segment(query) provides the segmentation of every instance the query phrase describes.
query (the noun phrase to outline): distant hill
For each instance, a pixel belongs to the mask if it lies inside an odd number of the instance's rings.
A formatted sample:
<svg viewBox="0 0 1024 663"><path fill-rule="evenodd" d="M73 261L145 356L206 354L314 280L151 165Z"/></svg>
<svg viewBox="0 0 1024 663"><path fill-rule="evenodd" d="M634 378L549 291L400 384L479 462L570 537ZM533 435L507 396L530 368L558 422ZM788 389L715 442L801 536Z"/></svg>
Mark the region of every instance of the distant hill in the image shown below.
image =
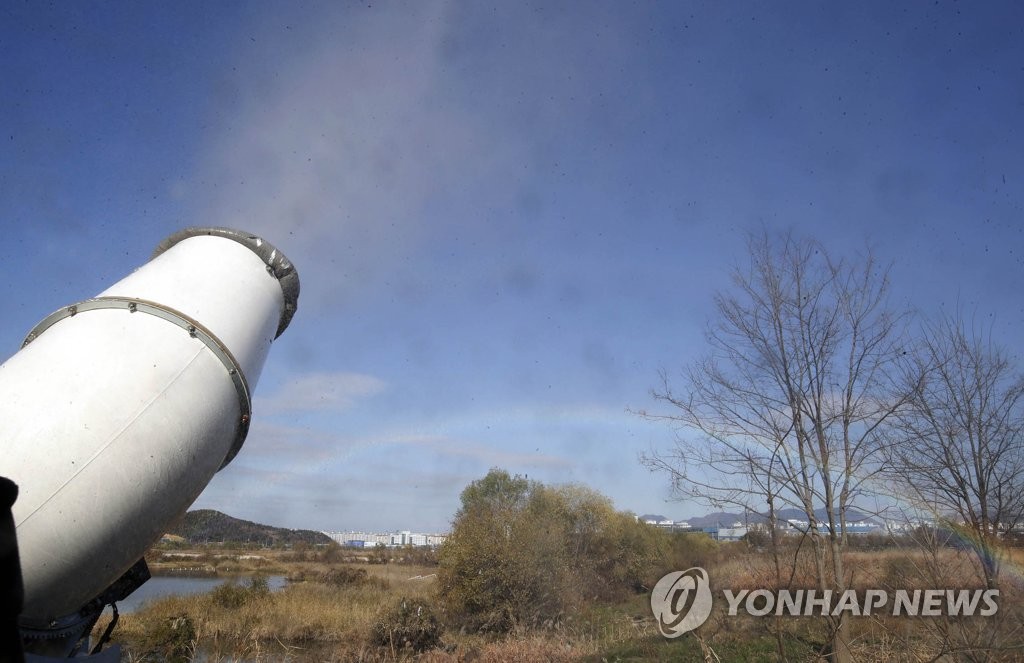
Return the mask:
<svg viewBox="0 0 1024 663"><path fill-rule="evenodd" d="M648 513L639 516L641 521L665 521L674 520L678 523L686 523L693 528L720 527L731 527L737 523L748 525L763 524L768 522L768 516L754 511L739 512L721 511L700 515L694 515L680 519L671 519L663 515ZM794 520L801 521L807 521L807 515L800 508L784 508L778 510L775 516L780 521ZM854 523L865 520L880 523L881 519L852 507L847 512L847 523ZM818 520L822 522L826 521L824 509L817 509Z"/></svg>
<svg viewBox="0 0 1024 663"><path fill-rule="evenodd" d="M715 527L732 527L735 522L744 523L744 517L742 513L715 512L708 514L689 518L684 520L693 528ZM756 522L751 516L752 514L748 514L747 519L748 523Z"/></svg>
<svg viewBox="0 0 1024 663"><path fill-rule="evenodd" d="M730 527L736 522L748 525L768 522L768 516L750 511L745 514L741 512L718 512L677 520L686 522L693 528L717 527ZM806 515L802 510L795 508L779 509L776 517L782 522L789 519L806 520ZM864 520L870 520L878 523L880 519L851 507L847 514L847 521L853 523ZM827 520L824 509L819 509L816 514L819 520L823 522ZM655 516L659 519L666 519L660 516ZM647 515L641 518L647 519Z"/></svg>
<svg viewBox="0 0 1024 663"><path fill-rule="evenodd" d="M235 518L215 510L204 509L187 512L178 524L168 534L182 537L191 544L217 542L254 544L268 547L278 545L292 545L299 542L311 544L330 543L331 539L320 532L273 527Z"/></svg>

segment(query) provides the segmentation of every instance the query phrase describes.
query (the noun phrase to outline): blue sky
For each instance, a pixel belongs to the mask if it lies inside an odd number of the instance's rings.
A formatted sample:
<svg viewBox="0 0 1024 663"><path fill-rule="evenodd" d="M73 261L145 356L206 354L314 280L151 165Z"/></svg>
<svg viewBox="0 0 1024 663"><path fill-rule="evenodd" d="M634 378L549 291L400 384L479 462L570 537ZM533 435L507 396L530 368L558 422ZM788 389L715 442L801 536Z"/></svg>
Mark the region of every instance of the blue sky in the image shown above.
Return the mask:
<svg viewBox="0 0 1024 663"><path fill-rule="evenodd" d="M1022 348L1024 260L1024 9L1016 3L597 3L112 3L7 3L0 8L4 93L0 97L0 223L3 231L0 354L12 355L32 326L52 310L96 294L140 264L163 237L186 225L226 225L260 233L290 256L303 279L299 312L270 355L256 392L253 428L241 454L215 478L196 505L271 524L320 529L446 529L465 485L496 465L547 482L582 482L604 492L621 508L682 518L704 509L670 502L667 479L642 469L637 454L671 445L673 432L628 412L649 407L659 369L675 370L700 354L714 290L728 287L728 269L743 258L745 233L763 228L811 233L841 255L870 244L893 265L894 302L930 312L958 305L991 322L996 338L1017 351Z"/></svg>

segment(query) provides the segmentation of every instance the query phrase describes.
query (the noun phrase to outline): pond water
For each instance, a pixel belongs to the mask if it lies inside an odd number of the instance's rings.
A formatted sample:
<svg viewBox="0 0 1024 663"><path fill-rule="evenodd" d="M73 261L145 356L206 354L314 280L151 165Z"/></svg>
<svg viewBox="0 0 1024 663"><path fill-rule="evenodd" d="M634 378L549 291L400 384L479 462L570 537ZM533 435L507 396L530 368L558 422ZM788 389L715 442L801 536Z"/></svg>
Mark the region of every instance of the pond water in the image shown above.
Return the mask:
<svg viewBox="0 0 1024 663"><path fill-rule="evenodd" d="M230 582L235 582L247 586L250 576L222 577L154 576L124 600L117 603L119 612L123 614L131 613L140 609L145 602L173 595L186 595L199 594L211 591L220 585ZM285 576L277 575L266 576L268 587L273 591L281 589L287 582Z"/></svg>

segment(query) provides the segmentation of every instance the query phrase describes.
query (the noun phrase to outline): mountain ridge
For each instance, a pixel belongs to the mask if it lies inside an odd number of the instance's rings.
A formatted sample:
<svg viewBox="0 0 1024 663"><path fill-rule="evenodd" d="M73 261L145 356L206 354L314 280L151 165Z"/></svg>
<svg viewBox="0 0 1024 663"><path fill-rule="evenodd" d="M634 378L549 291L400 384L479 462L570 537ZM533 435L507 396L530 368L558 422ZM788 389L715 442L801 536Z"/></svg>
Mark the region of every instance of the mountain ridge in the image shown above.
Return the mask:
<svg viewBox="0 0 1024 663"><path fill-rule="evenodd" d="M301 542L309 544L323 544L330 543L331 539L322 533L310 530L296 530L266 525L236 518L213 509L201 509L187 512L173 528L166 533L181 537L191 544L208 543L252 544L267 547L278 545L288 546Z"/></svg>
<svg viewBox="0 0 1024 663"><path fill-rule="evenodd" d="M744 525L761 524L767 523L768 519L766 515L751 511L737 513L721 511L687 518L673 519L659 515L647 514L640 516L640 520L672 520L676 522L685 522L694 528L717 527L730 527L737 522ZM786 508L778 510L776 517L778 521L783 522L791 519L805 521L807 516L803 510L796 508ZM847 513L847 523L854 523L864 521L869 521L880 523L881 519L859 510L851 508ZM824 509L819 509L815 514L820 522L828 521Z"/></svg>

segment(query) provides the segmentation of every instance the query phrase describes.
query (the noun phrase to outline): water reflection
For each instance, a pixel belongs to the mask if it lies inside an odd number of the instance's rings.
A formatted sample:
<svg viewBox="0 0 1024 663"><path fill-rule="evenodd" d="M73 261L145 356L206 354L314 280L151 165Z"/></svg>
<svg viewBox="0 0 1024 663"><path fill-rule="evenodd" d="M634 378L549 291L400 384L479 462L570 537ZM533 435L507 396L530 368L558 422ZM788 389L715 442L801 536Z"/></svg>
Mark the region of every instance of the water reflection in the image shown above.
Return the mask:
<svg viewBox="0 0 1024 663"><path fill-rule="evenodd" d="M145 602L173 595L189 595L206 593L225 583L234 582L244 585L248 584L250 576L225 577L223 576L213 577L154 576L124 600L117 604L119 612L123 614L131 613L140 609ZM271 591L275 591L285 586L286 578L282 575L266 576L268 586Z"/></svg>

